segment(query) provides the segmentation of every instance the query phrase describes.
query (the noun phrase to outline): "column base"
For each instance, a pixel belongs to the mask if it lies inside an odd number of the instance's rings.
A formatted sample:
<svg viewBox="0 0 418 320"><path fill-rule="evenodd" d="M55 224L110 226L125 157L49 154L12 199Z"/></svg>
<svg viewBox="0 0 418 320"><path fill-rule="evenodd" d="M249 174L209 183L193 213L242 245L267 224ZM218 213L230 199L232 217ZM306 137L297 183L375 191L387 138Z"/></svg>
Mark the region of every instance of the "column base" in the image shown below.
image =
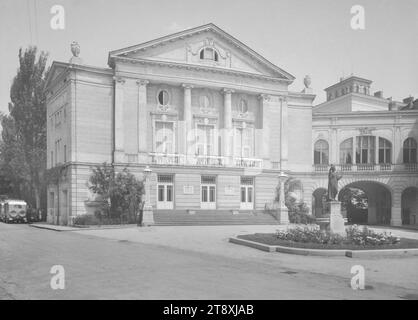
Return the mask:
<svg viewBox="0 0 418 320"><path fill-rule="evenodd" d="M279 207L277 210L277 215L276 217L280 224L288 224L290 223L289 218L288 209L287 207L281 208Z"/></svg>
<svg viewBox="0 0 418 320"><path fill-rule="evenodd" d="M329 201L330 215L330 219L329 230L331 233L338 234L342 236L345 236L346 232L345 230L344 219L341 213L341 202L339 201Z"/></svg>
<svg viewBox="0 0 418 320"><path fill-rule="evenodd" d="M155 223L153 215L153 210L151 206L144 206L143 213L142 227L143 226L150 226L155 225Z"/></svg>

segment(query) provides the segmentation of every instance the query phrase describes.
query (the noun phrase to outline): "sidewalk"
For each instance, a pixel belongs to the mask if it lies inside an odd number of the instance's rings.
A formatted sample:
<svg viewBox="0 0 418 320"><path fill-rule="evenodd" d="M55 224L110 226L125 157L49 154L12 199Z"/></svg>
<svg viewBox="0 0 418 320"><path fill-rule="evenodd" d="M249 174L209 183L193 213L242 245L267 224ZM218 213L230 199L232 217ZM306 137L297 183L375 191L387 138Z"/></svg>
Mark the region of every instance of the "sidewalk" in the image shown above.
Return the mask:
<svg viewBox="0 0 418 320"><path fill-rule="evenodd" d="M32 227L57 231L82 231L95 230L116 229L137 228L136 224L115 225L93 226L83 226L71 227L67 226L55 225L47 223L43 222L45 223L36 223L28 224Z"/></svg>

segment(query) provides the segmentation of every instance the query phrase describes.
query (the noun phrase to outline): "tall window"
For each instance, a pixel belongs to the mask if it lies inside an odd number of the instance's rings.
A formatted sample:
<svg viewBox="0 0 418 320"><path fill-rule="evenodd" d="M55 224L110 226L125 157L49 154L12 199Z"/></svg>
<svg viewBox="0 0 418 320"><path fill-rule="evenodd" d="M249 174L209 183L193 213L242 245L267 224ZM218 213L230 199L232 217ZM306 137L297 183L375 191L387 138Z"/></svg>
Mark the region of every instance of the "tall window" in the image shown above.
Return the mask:
<svg viewBox="0 0 418 320"><path fill-rule="evenodd" d="M211 125L206 125L200 124L197 126L196 147L196 151L198 155L206 155L204 156L214 155L214 149L215 151L214 142L214 127Z"/></svg>
<svg viewBox="0 0 418 320"><path fill-rule="evenodd" d="M174 124L171 122L167 122L157 121L155 124L155 135L156 143L155 148L156 152L165 153L173 153L174 151L174 128L173 130Z"/></svg>
<svg viewBox="0 0 418 320"><path fill-rule="evenodd" d="M382 138L379 137L379 163L391 163L391 142L386 139Z"/></svg>
<svg viewBox="0 0 418 320"><path fill-rule="evenodd" d="M219 60L219 56L217 52L212 48L205 48L200 51L200 59L209 60L217 61Z"/></svg>
<svg viewBox="0 0 418 320"><path fill-rule="evenodd" d="M406 163L417 163L417 143L415 139L411 138L408 138L404 141L403 146L403 162Z"/></svg>
<svg viewBox="0 0 418 320"><path fill-rule="evenodd" d="M356 138L357 147L356 152L356 163L361 164L370 164L375 163L375 137L373 136L360 136Z"/></svg>
<svg viewBox="0 0 418 320"><path fill-rule="evenodd" d="M315 143L314 148L314 164L328 164L329 162L329 149L328 142L324 140L319 140Z"/></svg>
<svg viewBox="0 0 418 320"><path fill-rule="evenodd" d="M235 127L234 130L234 156L242 158L249 158L254 156L254 129L251 127Z"/></svg>
<svg viewBox="0 0 418 320"><path fill-rule="evenodd" d="M352 164L353 162L353 138L351 138L344 140L340 145L340 163L343 164Z"/></svg>

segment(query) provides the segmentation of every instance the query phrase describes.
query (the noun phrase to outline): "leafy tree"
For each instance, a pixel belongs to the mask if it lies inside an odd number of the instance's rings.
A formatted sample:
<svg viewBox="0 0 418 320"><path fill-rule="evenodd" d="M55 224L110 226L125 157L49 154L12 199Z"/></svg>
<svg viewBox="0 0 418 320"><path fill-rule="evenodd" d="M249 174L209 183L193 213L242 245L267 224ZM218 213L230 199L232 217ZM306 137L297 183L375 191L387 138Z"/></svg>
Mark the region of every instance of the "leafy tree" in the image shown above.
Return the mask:
<svg viewBox="0 0 418 320"><path fill-rule="evenodd" d="M340 191L338 198L342 202L342 206L347 209L362 210L368 209L368 201L367 194L362 190L357 188L353 188L347 187Z"/></svg>
<svg viewBox="0 0 418 320"><path fill-rule="evenodd" d="M145 192L144 184L143 181L139 180L126 168L122 170L122 172L115 174L114 168L106 163L101 164L103 165L92 168L92 174L89 180L89 189L97 195L98 195L98 200L101 204L101 210L109 217L119 217L127 215L132 218L134 218L139 209L142 200L142 196Z"/></svg>
<svg viewBox="0 0 418 320"><path fill-rule="evenodd" d="M295 178L290 177L284 182L285 204L288 209L289 213L289 219L291 223L311 223L316 219L309 215L309 209L305 202L295 197L295 192L302 190L302 182ZM280 183L276 189L276 197L275 201L278 202L280 199Z"/></svg>
<svg viewBox="0 0 418 320"><path fill-rule="evenodd" d="M38 56L36 47L30 47L24 51L19 50L19 68L12 84L10 92L9 114L1 116L1 122L3 129L2 133L1 154L3 169L11 183L15 194L40 209L41 198L46 196L46 183L45 179L46 161L46 109L45 96L43 90L46 77L46 71L47 53L41 52Z"/></svg>

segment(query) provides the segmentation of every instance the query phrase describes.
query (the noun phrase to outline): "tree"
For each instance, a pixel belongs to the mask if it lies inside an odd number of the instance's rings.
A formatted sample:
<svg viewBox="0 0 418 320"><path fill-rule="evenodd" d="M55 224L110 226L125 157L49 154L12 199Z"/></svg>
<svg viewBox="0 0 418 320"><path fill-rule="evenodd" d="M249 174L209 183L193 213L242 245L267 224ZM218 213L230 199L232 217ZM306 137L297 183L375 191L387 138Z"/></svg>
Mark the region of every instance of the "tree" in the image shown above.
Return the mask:
<svg viewBox="0 0 418 320"><path fill-rule="evenodd" d="M288 209L289 213L289 219L291 223L312 223L315 219L309 215L309 209L306 204L303 200L299 199L295 196L295 191L302 191L302 182L295 178L290 177L284 182L285 204ZM280 183L276 189L276 197L275 201L279 202L280 192Z"/></svg>
<svg viewBox="0 0 418 320"><path fill-rule="evenodd" d="M46 100L43 90L46 77L46 64L48 55L42 51L38 56L36 47L30 47L24 51L19 50L19 68L12 84L10 92L9 114L1 116L1 121L3 129L2 136L1 154L3 167L13 185L14 193L40 209L41 198L46 196L46 182L45 178L46 162Z"/></svg>
<svg viewBox="0 0 418 320"><path fill-rule="evenodd" d="M144 184L143 181L139 180L126 168L122 170L122 172L115 174L114 168L106 163L101 164L103 165L92 168L92 174L89 180L89 189L97 195L100 203L101 210L105 213L108 218L113 217L117 218L127 214L130 218L134 219L139 209L142 200L142 196L145 192Z"/></svg>

